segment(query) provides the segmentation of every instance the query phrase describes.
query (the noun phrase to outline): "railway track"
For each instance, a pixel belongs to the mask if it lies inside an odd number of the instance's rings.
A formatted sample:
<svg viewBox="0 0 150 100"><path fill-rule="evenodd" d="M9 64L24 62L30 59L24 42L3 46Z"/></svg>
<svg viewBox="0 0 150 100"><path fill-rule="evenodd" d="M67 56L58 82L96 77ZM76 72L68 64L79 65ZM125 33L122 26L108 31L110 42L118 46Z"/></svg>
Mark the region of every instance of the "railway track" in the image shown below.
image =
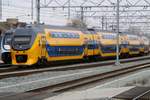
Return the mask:
<svg viewBox="0 0 150 100"><path fill-rule="evenodd" d="M150 66L150 62L145 62L147 63L136 64L131 66L120 68L122 69L116 69L116 70L103 73L98 73L84 77L82 77L72 80L66 80L64 83L64 81L57 84L55 84L47 86L40 88L35 89L28 91L27 91L24 93L20 93L14 94L3 96L1 97L0 95L0 99L6 99L7 97L7 100L32 100L35 96L37 99L38 95L40 99L40 95L44 95L46 96L47 92L48 94L51 93L61 93L65 91L67 91L71 89L85 85L90 84L97 81L103 81L110 78L117 76L123 75L129 73L139 70L146 68L149 68ZM43 99L44 96L42 96ZM39 98L38 100L40 100Z"/></svg>
<svg viewBox="0 0 150 100"><path fill-rule="evenodd" d="M114 71L103 73L90 76L86 77L71 81L68 81L63 83L50 86L49 86L42 88L37 89L29 91L26 92L36 92L46 90L50 90L52 92L57 92L66 91L70 89L76 88L76 87L91 83L96 81L103 80L117 76L118 76L128 73L139 70L141 69L150 67L150 63L145 63L147 64L142 64L133 66L126 68L119 69Z"/></svg>
<svg viewBox="0 0 150 100"><path fill-rule="evenodd" d="M65 71L69 70L84 69L98 67L109 65L115 64L115 60L107 60L109 61L104 61L85 63L79 64L67 65L63 66L47 67L43 67L39 68L35 67L31 68L27 69L29 68L18 68L18 66L5 67L0 68L0 79L11 77L23 76L31 74L42 73L40 72L55 71ZM143 61L149 59L150 59L150 56L145 56L141 57L131 58L125 59L121 59L120 62L124 64L125 63L137 61ZM8 66L7 64L6 66Z"/></svg>

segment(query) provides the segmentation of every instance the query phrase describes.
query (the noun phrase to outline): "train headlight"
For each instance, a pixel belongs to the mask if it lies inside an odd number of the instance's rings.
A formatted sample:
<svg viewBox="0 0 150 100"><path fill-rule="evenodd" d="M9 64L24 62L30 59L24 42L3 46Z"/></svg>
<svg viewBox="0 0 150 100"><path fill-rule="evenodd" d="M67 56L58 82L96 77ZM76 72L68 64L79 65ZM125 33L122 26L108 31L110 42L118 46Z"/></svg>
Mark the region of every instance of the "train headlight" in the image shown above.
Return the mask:
<svg viewBox="0 0 150 100"><path fill-rule="evenodd" d="M4 45L4 48L8 50L11 49L10 45Z"/></svg>

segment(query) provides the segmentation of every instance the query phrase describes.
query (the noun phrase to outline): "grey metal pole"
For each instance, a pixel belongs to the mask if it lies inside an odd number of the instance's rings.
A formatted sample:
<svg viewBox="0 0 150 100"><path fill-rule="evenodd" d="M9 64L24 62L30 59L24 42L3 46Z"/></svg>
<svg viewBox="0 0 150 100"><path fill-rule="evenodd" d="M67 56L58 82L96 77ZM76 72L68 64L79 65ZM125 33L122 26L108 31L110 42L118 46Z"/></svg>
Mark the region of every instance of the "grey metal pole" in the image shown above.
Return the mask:
<svg viewBox="0 0 150 100"><path fill-rule="evenodd" d="M2 19L2 0L0 0L0 19Z"/></svg>
<svg viewBox="0 0 150 100"><path fill-rule="evenodd" d="M102 16L102 32L104 29L104 16Z"/></svg>
<svg viewBox="0 0 150 100"><path fill-rule="evenodd" d="M68 20L70 20L70 0L68 0Z"/></svg>
<svg viewBox="0 0 150 100"><path fill-rule="evenodd" d="M34 14L33 9L34 9L33 6L33 2L34 4L33 0L31 0L31 18L33 21L33 12Z"/></svg>
<svg viewBox="0 0 150 100"><path fill-rule="evenodd" d="M108 28L107 24L108 25L107 21L107 17L105 17L106 25L106 29L105 29L107 32L107 26Z"/></svg>
<svg viewBox="0 0 150 100"><path fill-rule="evenodd" d="M121 1L117 0L117 18L116 16L117 22L117 39L116 52L116 60L115 64L118 65L120 65L119 56L119 2Z"/></svg>
<svg viewBox="0 0 150 100"><path fill-rule="evenodd" d="M40 0L36 0L36 17L37 19L36 20L38 25L40 22Z"/></svg>
<svg viewBox="0 0 150 100"><path fill-rule="evenodd" d="M82 5L81 7L81 20L82 24L84 20L84 13Z"/></svg>

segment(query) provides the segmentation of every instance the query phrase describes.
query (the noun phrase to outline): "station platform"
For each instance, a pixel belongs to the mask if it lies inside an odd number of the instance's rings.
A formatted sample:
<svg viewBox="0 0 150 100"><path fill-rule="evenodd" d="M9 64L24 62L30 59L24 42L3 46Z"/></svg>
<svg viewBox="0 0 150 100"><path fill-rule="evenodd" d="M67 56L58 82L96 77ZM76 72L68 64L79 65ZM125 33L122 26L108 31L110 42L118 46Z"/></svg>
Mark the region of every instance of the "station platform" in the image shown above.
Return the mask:
<svg viewBox="0 0 150 100"><path fill-rule="evenodd" d="M61 94L60 95L49 98L43 99L46 100L61 100L59 99L64 100L150 100L150 87L142 87L130 86L132 87L127 87L111 88L97 89L88 91L87 89L87 91L83 91L69 92Z"/></svg>
<svg viewBox="0 0 150 100"><path fill-rule="evenodd" d="M61 100L99 100L104 99L108 100L118 95L131 89L135 88L134 86L132 87L125 87L115 88L111 88L97 89L88 91L87 89L87 91L83 91L69 92L61 94L60 95L45 99L43 100L60 100L61 97Z"/></svg>
<svg viewBox="0 0 150 100"><path fill-rule="evenodd" d="M150 100L150 87L137 87L133 88L120 94L113 97L114 98L126 100Z"/></svg>

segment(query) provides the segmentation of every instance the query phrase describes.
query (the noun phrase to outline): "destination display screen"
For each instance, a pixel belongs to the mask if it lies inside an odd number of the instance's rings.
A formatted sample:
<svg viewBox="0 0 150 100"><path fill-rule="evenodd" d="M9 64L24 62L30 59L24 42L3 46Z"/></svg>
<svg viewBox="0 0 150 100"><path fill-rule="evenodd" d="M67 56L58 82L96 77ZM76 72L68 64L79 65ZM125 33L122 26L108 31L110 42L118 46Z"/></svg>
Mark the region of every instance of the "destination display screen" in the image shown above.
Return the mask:
<svg viewBox="0 0 150 100"><path fill-rule="evenodd" d="M15 37L14 40L16 42L29 42L31 39L29 36L27 37Z"/></svg>

